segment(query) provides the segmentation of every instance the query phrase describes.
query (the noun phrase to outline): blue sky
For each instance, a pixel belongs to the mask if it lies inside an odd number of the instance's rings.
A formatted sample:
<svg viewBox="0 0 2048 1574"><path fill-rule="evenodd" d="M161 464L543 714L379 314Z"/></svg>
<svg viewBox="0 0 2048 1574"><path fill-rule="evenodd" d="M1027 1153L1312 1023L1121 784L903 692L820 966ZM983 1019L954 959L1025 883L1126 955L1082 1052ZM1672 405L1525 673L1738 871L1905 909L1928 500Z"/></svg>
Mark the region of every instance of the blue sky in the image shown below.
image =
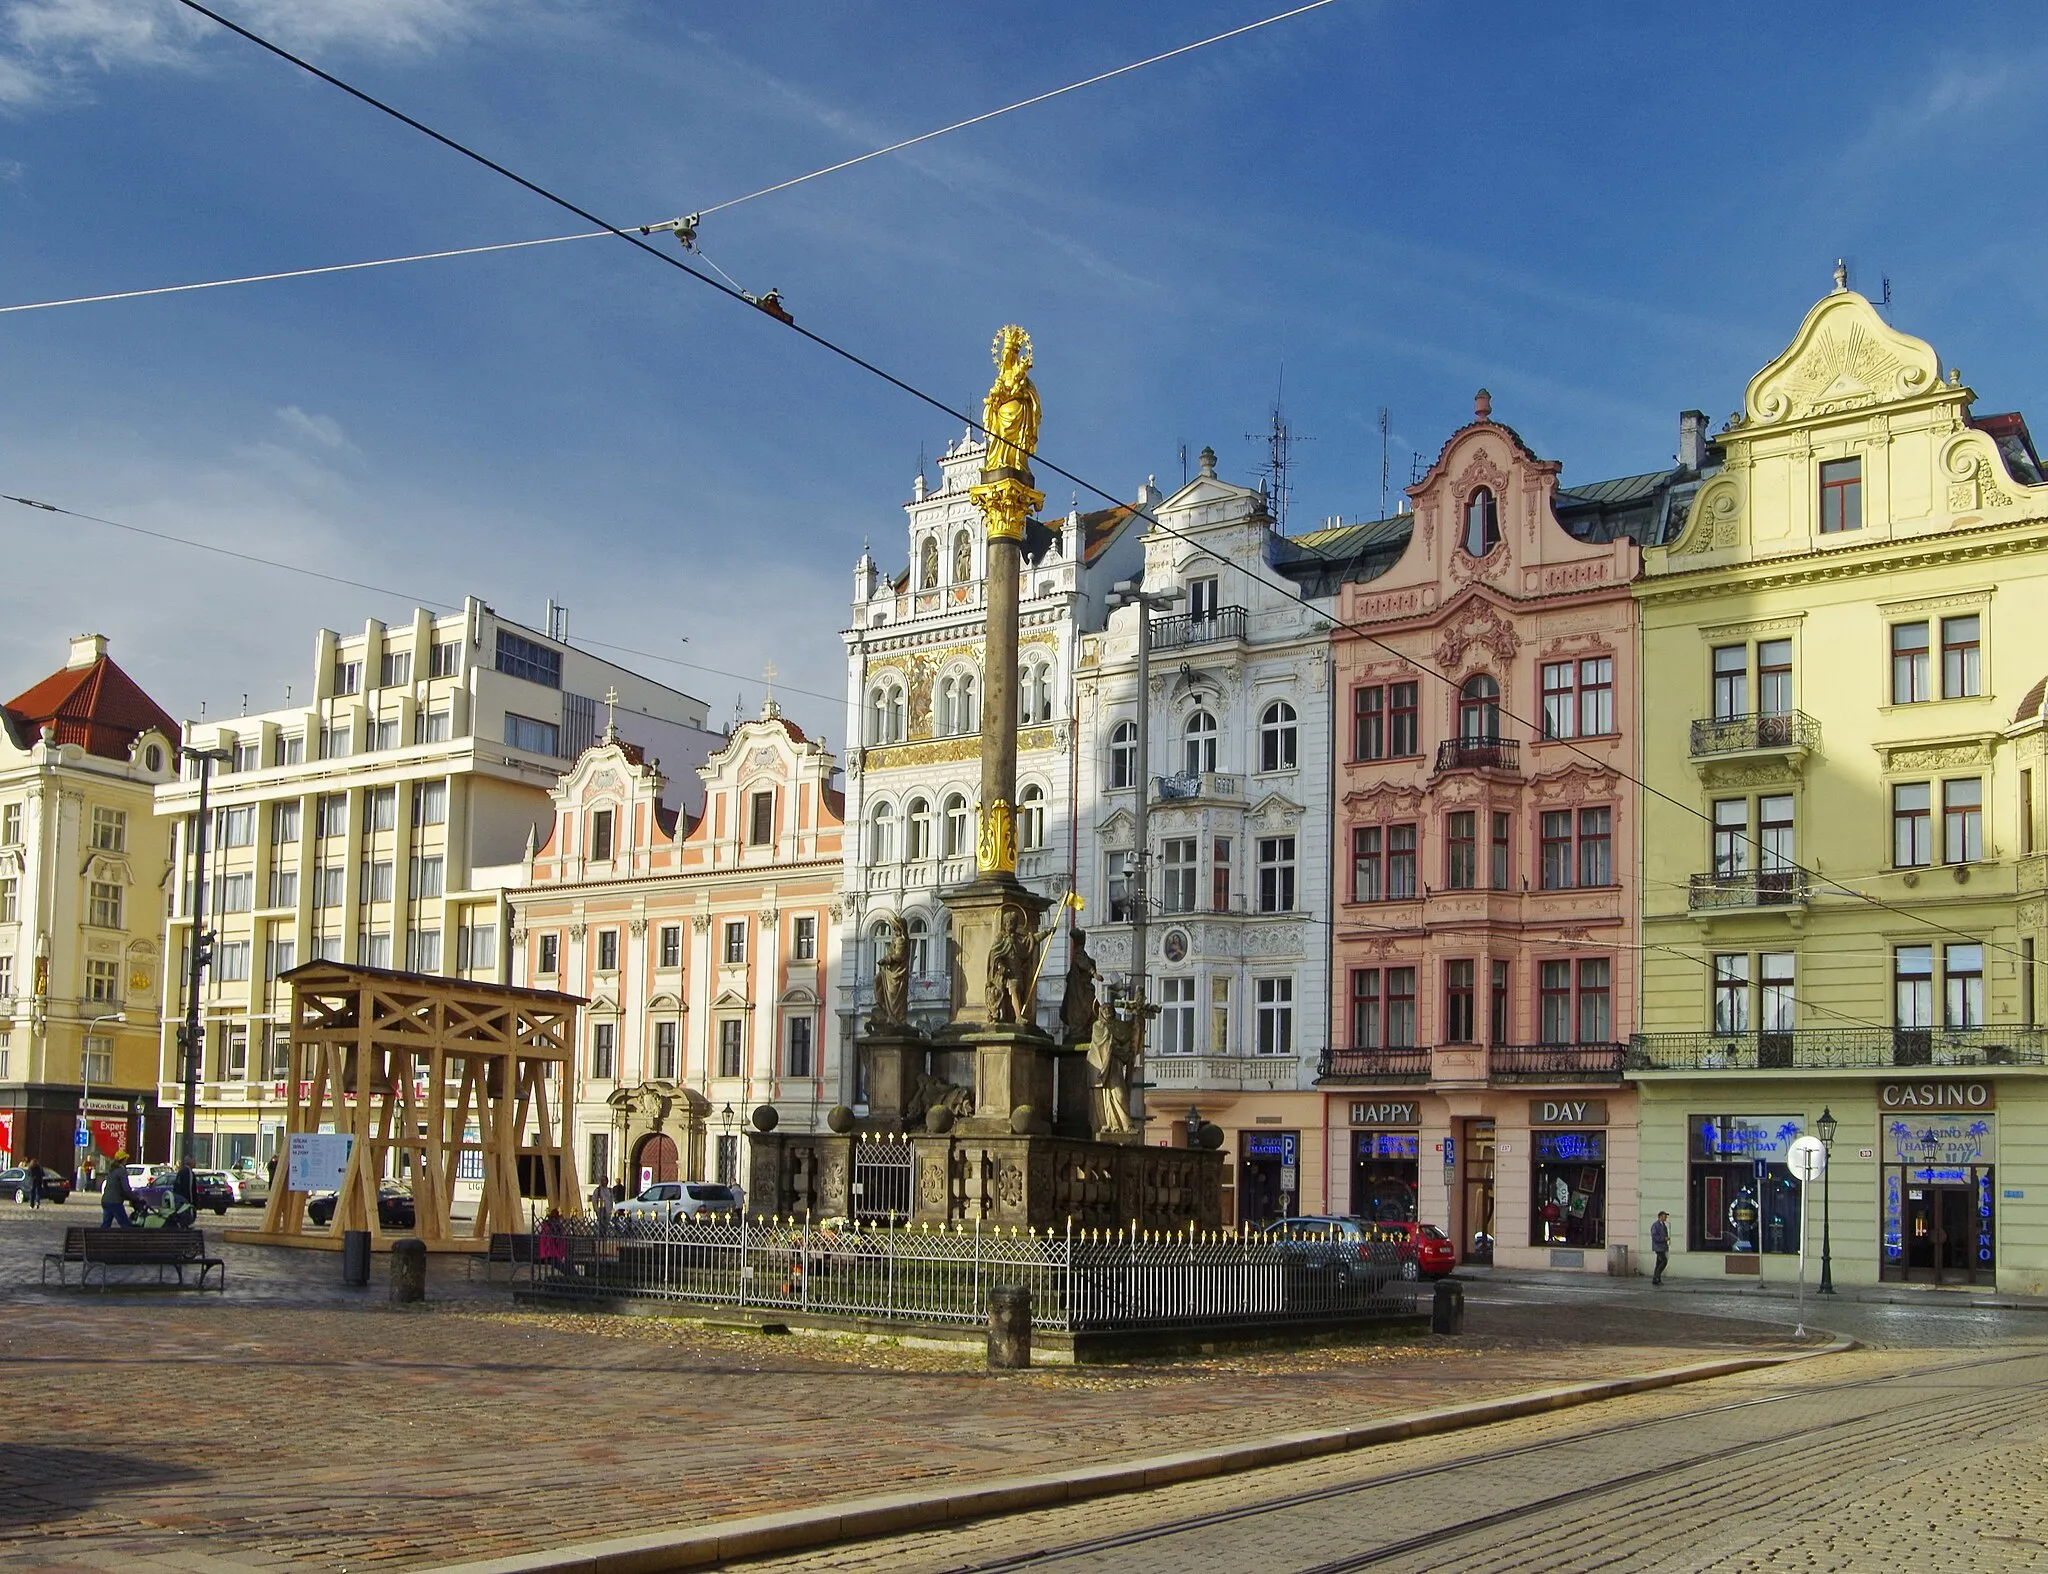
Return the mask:
<svg viewBox="0 0 2048 1574"><path fill-rule="evenodd" d="M2042 160L2048 37L2038 6L1867 6L1844 28L1832 7L1539 5L1487 9L1343 0L1318 12L707 219L704 251L751 290L779 287L799 320L961 406L979 400L993 329L1016 319L1035 336L1048 457L1116 492L1179 479L1178 445L1216 447L1225 473L1248 479L1282 364L1299 448L1293 527L1379 511L1378 406L1392 409L1395 486L1492 390L1496 414L1579 481L1667 464L1682 407L1725 416L1847 255L1859 288L1893 279L1895 323L1930 340L1992 409L2044 411L2040 308L2046 218L2029 195ZM0 318L0 489L453 603L469 591L533 623L550 595L571 607L571 631L749 677L640 664L730 713L759 706L761 665L773 659L790 712L838 745L841 691L846 597L864 536L893 564L920 445L936 455L957 426L615 240ZM1282 9L1256 0L980 7L915 0L728 6L654 0L218 0L222 9L614 220L658 221ZM577 221L161 0L0 0L0 305L566 232ZM403 615L408 604L0 506L0 686L12 692L57 664L65 635L92 627L175 715L273 706L308 677L314 629Z"/></svg>

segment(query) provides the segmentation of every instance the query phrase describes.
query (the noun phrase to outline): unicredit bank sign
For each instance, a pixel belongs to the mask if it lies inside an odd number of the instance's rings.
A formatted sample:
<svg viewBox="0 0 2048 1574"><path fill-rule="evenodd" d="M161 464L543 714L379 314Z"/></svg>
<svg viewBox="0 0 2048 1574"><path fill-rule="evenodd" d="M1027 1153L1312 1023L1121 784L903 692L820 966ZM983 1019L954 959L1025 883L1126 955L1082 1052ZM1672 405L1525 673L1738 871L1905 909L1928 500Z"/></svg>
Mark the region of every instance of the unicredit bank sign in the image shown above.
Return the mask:
<svg viewBox="0 0 2048 1574"><path fill-rule="evenodd" d="M1889 1082L1879 1085L1879 1103L1882 1110L1981 1110L1995 1108L1995 1083L1974 1081L1919 1081L1915 1082Z"/></svg>

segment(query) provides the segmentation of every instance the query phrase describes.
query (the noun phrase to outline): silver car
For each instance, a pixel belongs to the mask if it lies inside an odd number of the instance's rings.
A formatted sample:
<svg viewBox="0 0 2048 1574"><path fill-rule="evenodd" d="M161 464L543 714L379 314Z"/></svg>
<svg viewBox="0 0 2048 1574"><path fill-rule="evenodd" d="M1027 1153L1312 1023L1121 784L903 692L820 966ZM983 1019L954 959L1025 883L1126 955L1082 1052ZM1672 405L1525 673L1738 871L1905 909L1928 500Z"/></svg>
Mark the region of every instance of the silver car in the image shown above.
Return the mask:
<svg viewBox="0 0 2048 1574"><path fill-rule="evenodd" d="M672 1226L677 1220L700 1215L738 1215L744 1211L744 1192L740 1187L721 1183L699 1182L657 1182L649 1185L636 1197L616 1205L614 1213L622 1219L653 1219Z"/></svg>

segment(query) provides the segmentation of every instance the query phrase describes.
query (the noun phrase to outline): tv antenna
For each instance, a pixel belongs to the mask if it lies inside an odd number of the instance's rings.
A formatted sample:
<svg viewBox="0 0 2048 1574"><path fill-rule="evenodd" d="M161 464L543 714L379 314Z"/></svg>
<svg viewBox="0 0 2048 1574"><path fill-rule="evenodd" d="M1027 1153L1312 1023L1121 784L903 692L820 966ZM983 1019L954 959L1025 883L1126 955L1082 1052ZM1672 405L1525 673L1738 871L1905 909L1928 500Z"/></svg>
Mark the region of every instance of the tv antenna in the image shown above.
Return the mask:
<svg viewBox="0 0 2048 1574"><path fill-rule="evenodd" d="M1381 447L1380 486L1380 506L1379 517L1387 518L1387 499L1389 488L1389 451L1390 411L1388 407L1382 406L1377 409L1377 426Z"/></svg>
<svg viewBox="0 0 2048 1574"><path fill-rule="evenodd" d="M1296 443L1316 440L1295 433L1286 417L1284 405L1284 366L1283 362L1271 411L1269 428L1265 433L1245 433L1247 441L1266 444L1267 456L1256 472L1268 481L1268 490L1276 530L1284 535L1291 488L1288 478L1292 468L1292 449Z"/></svg>

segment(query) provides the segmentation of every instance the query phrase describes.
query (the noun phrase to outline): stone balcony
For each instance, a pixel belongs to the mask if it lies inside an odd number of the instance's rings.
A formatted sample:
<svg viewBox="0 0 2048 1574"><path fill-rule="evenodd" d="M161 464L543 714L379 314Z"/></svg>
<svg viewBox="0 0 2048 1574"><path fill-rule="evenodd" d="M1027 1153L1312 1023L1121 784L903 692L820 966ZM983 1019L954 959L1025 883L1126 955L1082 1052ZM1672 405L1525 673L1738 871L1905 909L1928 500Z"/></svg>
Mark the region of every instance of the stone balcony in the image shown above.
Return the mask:
<svg viewBox="0 0 2048 1574"><path fill-rule="evenodd" d="M1152 1053L1148 1053L1143 1064L1146 1079L1155 1091L1227 1090L1251 1092L1291 1090L1299 1086L1300 1070L1304 1057L1293 1055L1223 1056Z"/></svg>

